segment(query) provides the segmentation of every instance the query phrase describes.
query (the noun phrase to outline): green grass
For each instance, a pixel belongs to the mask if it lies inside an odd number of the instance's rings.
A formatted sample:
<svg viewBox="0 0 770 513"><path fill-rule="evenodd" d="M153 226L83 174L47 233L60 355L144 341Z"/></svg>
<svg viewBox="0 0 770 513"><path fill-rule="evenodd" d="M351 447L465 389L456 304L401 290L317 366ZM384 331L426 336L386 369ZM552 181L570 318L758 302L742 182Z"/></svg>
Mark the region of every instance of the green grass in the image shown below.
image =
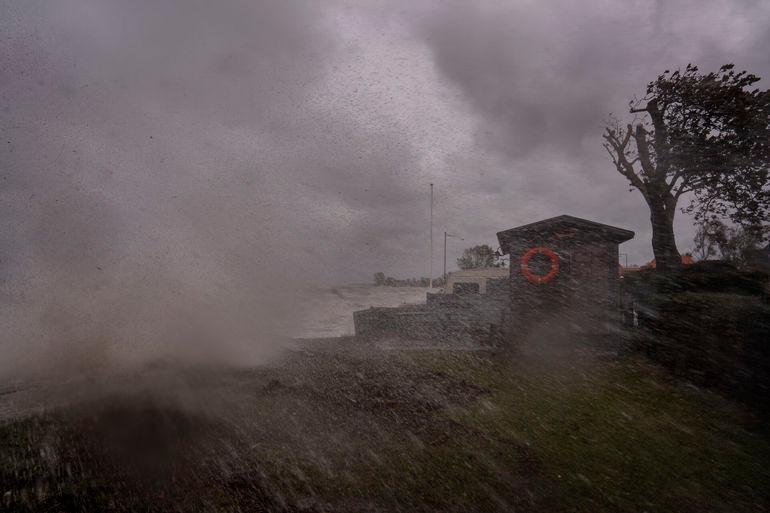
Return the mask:
<svg viewBox="0 0 770 513"><path fill-rule="evenodd" d="M544 464L546 476L557 481L561 507L576 511L762 511L768 506L770 484L770 445L766 438L743 427L741 421L745 416L736 406L716 396L672 382L658 369L639 360L629 359L622 362L583 363L568 369L524 361L511 367L505 366L481 379L488 382L493 375L491 396L464 415L464 421L496 439L514 438L525 442ZM457 376L467 379L468 368L457 370Z"/></svg>
<svg viewBox="0 0 770 513"><path fill-rule="evenodd" d="M194 511L203 504L208 511L257 511L266 509L294 511L505 511L666 512L670 511L765 512L770 501L770 442L765 434L749 429L752 418L728 400L669 379L661 370L638 359L604 360L589 356L520 359L480 352L425 351L332 354L322 353L294 357L283 366L227 375L209 385L226 392L221 409L206 416L212 426L180 445L189 478L167 483L166 490L182 511ZM1 485L12 492L4 506L22 512L44 503L55 511L83 511L81 498L97 493L105 510L120 511L127 487L118 484L105 455L88 443L82 447L61 433L78 432L67 417L52 416L0 425ZM153 511L153 501L139 502L145 510Z"/></svg>

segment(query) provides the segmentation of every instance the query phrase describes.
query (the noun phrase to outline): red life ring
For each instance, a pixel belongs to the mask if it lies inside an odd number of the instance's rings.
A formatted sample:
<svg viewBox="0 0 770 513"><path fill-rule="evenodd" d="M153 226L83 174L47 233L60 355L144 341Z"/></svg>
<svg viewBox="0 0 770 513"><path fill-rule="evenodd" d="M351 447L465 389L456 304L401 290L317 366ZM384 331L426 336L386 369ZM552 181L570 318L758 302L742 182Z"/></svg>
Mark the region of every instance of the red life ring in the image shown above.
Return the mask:
<svg viewBox="0 0 770 513"><path fill-rule="evenodd" d="M559 270L559 256L553 251L544 247L534 247L526 252L521 259L521 272L531 283L540 284L546 283L555 278ZM551 262L551 267L548 273L542 275L534 274L529 268L529 261L535 254L543 254L549 258Z"/></svg>

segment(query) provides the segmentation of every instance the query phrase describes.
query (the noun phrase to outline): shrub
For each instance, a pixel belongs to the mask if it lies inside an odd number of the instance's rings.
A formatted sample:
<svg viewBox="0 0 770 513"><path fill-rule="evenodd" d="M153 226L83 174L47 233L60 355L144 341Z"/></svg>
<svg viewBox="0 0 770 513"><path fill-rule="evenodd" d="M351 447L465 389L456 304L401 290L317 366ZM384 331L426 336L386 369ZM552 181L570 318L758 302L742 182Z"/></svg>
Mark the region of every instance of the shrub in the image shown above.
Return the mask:
<svg viewBox="0 0 770 513"><path fill-rule="evenodd" d="M637 311L640 315L640 328L634 337L637 348L678 375L699 385L718 389L733 397L751 405L764 414L770 413L766 400L770 386L770 304L766 291L766 281L756 273L740 272L728 266L713 265L701 266L691 269L685 269L668 276L651 273L634 277L633 282L624 284L634 298Z"/></svg>

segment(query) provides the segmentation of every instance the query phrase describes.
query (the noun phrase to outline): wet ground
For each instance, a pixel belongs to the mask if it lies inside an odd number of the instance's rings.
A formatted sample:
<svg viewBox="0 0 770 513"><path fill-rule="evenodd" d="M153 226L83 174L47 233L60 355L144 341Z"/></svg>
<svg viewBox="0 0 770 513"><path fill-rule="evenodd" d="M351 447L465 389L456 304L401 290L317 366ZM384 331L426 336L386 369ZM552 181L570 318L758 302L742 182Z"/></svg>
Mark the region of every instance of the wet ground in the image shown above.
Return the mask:
<svg viewBox="0 0 770 513"><path fill-rule="evenodd" d="M110 377L4 390L0 398L7 414L0 427L0 483L3 511L459 511L765 511L768 503L770 444L748 413L724 399L672 380L642 360L599 354L589 349L540 357L429 347L407 349L396 344L361 346L345 338L300 345L272 364L250 369L182 367L160 364Z"/></svg>

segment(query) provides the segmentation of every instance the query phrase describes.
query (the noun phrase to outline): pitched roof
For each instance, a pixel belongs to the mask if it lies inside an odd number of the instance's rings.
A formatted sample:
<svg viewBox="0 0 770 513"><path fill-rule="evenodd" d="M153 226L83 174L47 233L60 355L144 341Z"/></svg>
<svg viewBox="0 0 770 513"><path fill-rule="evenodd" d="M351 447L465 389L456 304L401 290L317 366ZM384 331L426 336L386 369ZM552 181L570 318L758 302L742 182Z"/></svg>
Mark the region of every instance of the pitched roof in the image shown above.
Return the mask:
<svg viewBox="0 0 770 513"><path fill-rule="evenodd" d="M562 215L524 225L496 233L504 253L509 253L509 244L511 240L520 237L536 234L546 233L567 227L574 228L584 232L592 232L600 235L608 240L620 243L631 239L634 235L633 231L628 230L568 215Z"/></svg>

